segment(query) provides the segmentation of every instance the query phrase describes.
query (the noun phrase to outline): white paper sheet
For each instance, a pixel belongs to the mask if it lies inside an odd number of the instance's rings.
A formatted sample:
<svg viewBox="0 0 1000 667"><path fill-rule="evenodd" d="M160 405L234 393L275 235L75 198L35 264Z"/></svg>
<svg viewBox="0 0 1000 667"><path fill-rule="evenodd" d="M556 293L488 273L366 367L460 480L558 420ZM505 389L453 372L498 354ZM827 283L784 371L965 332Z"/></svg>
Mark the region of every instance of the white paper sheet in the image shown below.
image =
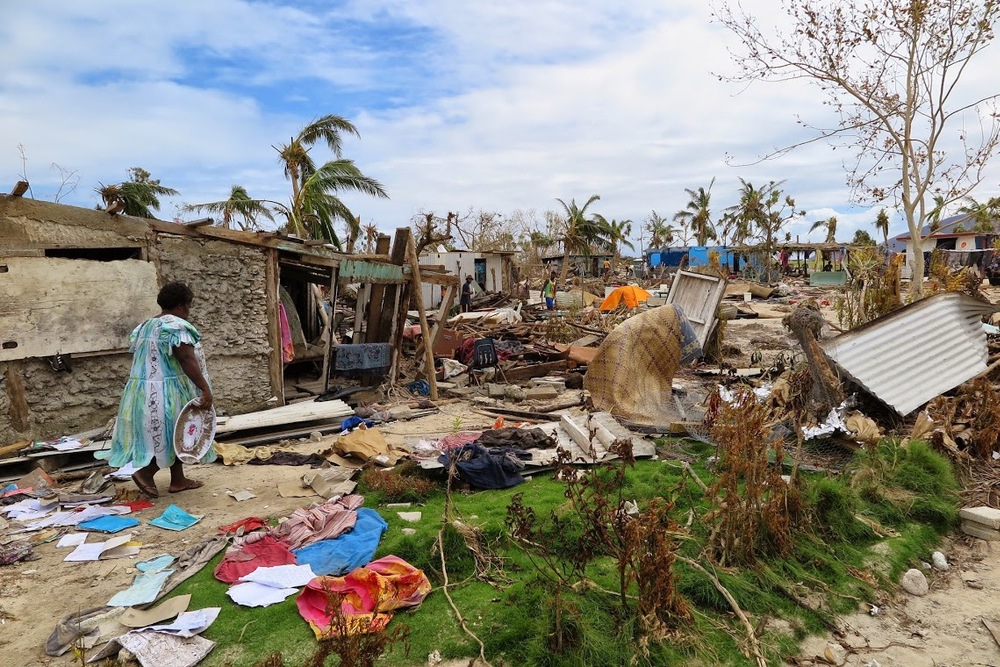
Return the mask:
<svg viewBox="0 0 1000 667"><path fill-rule="evenodd" d="M129 480L133 474L140 469L136 467L130 462L124 466L112 472L105 476L105 479L111 479L125 481Z"/></svg>
<svg viewBox="0 0 1000 667"><path fill-rule="evenodd" d="M69 451L77 449L83 447L83 443L76 440L66 440L53 443L52 447L56 450L61 451Z"/></svg>
<svg viewBox="0 0 1000 667"><path fill-rule="evenodd" d="M213 624L222 609L218 607L211 607L182 613L170 624L155 625L135 630L137 632L152 631L175 635L181 637L190 637L199 634Z"/></svg>
<svg viewBox="0 0 1000 667"><path fill-rule="evenodd" d="M80 544L76 549L65 557L64 561L70 562L89 561L95 561L103 557L113 557L117 555L131 555L138 551L138 547L124 547L131 539L131 533L126 533L103 542L87 543Z"/></svg>
<svg viewBox="0 0 1000 667"><path fill-rule="evenodd" d="M316 577L309 564L299 565L285 564L287 565L260 567L248 574L240 578L240 582L252 582L275 588L291 588L304 586Z"/></svg>
<svg viewBox="0 0 1000 667"><path fill-rule="evenodd" d="M66 562L98 561L105 548L103 543L85 543L78 546L63 559Z"/></svg>
<svg viewBox="0 0 1000 667"><path fill-rule="evenodd" d="M56 546L61 548L74 547L84 544L87 538L88 533L70 533L65 535L58 541Z"/></svg>
<svg viewBox="0 0 1000 667"><path fill-rule="evenodd" d="M231 586L226 593L234 602L243 606L254 607L266 607L283 601L290 596L298 592L296 588L276 588L252 582L248 582Z"/></svg>

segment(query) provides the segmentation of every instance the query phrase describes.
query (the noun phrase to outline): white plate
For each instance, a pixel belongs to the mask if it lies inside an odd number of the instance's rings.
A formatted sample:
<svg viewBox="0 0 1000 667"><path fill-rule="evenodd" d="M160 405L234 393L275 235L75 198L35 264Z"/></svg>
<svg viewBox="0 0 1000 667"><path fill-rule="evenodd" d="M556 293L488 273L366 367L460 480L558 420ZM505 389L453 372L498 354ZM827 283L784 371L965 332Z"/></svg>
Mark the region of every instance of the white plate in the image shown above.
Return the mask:
<svg viewBox="0 0 1000 667"><path fill-rule="evenodd" d="M186 464L198 463L204 457L211 447L215 436L216 424L216 413L214 407L208 410L202 409L196 405L199 399L194 399L185 405L180 412L175 426L173 438L175 452L179 460Z"/></svg>

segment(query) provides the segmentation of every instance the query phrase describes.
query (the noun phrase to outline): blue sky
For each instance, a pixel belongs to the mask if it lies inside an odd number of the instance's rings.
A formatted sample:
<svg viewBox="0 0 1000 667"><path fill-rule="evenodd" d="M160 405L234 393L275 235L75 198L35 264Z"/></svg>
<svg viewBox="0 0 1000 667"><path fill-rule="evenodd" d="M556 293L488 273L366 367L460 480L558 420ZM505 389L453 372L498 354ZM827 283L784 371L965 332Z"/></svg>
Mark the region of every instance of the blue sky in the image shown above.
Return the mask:
<svg viewBox="0 0 1000 667"><path fill-rule="evenodd" d="M23 146L34 196L52 200L61 180L53 163L76 174L80 183L63 202L93 207L98 184L123 180L127 168L140 165L182 194L165 202L160 217L171 220L183 204L225 199L231 184L243 184L255 197L285 200L289 190L272 149L314 118L333 112L351 119L362 136L345 140L345 155L385 186L391 198L380 202L350 194L343 198L362 219L390 231L423 211L534 211L539 219L561 199L603 197L591 210L612 218L643 221L653 209L669 218L687 202L683 189L705 186L714 178L713 201L717 211L734 202L740 176L757 184L779 179L808 216L791 230L806 241L810 221L838 215L844 241L860 226L870 229L876 212L849 203L841 153L817 144L775 161L740 167L774 148L803 138L794 114L823 120L826 112L814 90L804 85L741 87L719 81L714 73L732 72L727 32L711 22L710 7L700 0L553 0L490 2L467 0L381 0L278 2L229 0L153 2L106 0L78 3L37 0L5 7L0 36L0 191L9 188L23 168L17 146ZM768 0L750 0L743 5L770 21L781 18ZM975 193L983 197L997 193L995 174ZM973 78L973 85L989 86L993 76Z"/></svg>

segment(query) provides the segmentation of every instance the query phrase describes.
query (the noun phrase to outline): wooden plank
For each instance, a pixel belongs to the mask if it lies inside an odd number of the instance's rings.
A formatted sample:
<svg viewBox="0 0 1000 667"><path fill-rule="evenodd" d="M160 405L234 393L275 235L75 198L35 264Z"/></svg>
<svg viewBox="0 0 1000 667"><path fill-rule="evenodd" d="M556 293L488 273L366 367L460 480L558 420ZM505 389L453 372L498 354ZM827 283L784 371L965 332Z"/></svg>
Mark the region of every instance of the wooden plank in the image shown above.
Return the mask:
<svg viewBox="0 0 1000 667"><path fill-rule="evenodd" d="M380 284L374 284L371 288L371 297L368 304L367 314L366 318L367 326L366 342L370 343L383 342L377 340L379 332L380 317L380 313L385 292L385 286ZM380 254L387 254L390 249L391 238L387 235L380 234L377 239L376 244L376 252Z"/></svg>
<svg viewBox="0 0 1000 667"><path fill-rule="evenodd" d="M267 410L220 418L216 431L219 434L251 429L272 427L304 422L338 418L353 415L353 409L341 400L333 400L324 402L309 401L288 405Z"/></svg>
<svg viewBox="0 0 1000 667"><path fill-rule="evenodd" d="M393 332L393 326L397 315L396 311L397 297L401 290L398 286L393 285L386 288L383 298L380 319L378 336L375 342L389 342L394 339ZM412 237L411 228L405 227L396 229L390 256L392 263L401 267L406 263L408 243ZM403 326L401 322L396 326Z"/></svg>
<svg viewBox="0 0 1000 667"><path fill-rule="evenodd" d="M277 398L279 405L284 405L284 385L280 327L278 286L280 278L278 260L278 250L268 250L265 265L265 289L266 311L270 352L268 362L270 383L273 396Z"/></svg>
<svg viewBox="0 0 1000 667"><path fill-rule="evenodd" d="M545 376L555 372L567 370L568 364L566 360L560 360L558 361L541 363L523 367L510 369L504 369L504 375L508 382L517 382Z"/></svg>
<svg viewBox="0 0 1000 667"><path fill-rule="evenodd" d="M29 408L27 403L23 375L23 366L21 361L17 360L6 363L5 376L9 401L9 414L12 428L17 432L22 433L28 430L29 422Z"/></svg>
<svg viewBox="0 0 1000 667"><path fill-rule="evenodd" d="M407 253L413 273L411 285L419 316L422 335L425 342L424 348L424 372L430 387L430 400L438 400L436 376L434 367L432 347L425 343L431 340L431 334L424 309L420 277L419 262L413 239L409 237L407 245Z"/></svg>
<svg viewBox="0 0 1000 667"><path fill-rule="evenodd" d="M9 257L0 264L7 269L0 274L0 361L51 356L61 354L114 350L129 347L129 335L136 325L159 312L156 302L157 278L155 265L140 260L100 261L43 257Z"/></svg>
<svg viewBox="0 0 1000 667"><path fill-rule="evenodd" d="M448 274L443 274L421 273L421 282L424 283L446 286L458 286L459 282L459 278L456 276Z"/></svg>

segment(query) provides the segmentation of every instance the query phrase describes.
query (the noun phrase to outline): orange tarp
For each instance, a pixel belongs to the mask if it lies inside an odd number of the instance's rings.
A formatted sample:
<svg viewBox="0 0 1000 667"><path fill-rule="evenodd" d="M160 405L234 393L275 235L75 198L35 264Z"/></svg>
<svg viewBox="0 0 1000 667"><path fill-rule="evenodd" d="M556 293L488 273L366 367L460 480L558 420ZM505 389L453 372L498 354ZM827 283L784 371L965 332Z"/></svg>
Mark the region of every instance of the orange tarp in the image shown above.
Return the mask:
<svg viewBox="0 0 1000 667"><path fill-rule="evenodd" d="M646 301L652 294L640 288L632 286L623 286L614 290L601 304L599 308L603 311L615 310L623 301L629 309L637 307L639 303Z"/></svg>

